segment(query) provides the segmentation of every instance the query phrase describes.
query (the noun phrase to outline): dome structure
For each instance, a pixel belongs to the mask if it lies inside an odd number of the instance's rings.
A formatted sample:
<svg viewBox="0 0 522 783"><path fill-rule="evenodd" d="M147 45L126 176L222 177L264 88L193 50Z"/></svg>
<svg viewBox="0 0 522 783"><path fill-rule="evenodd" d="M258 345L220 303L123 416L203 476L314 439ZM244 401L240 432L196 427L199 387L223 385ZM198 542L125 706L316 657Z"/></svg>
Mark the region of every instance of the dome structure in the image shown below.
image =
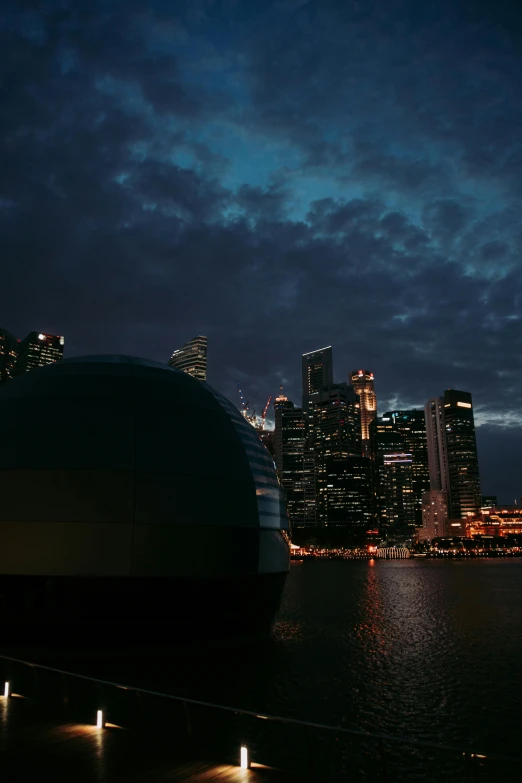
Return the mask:
<svg viewBox="0 0 522 783"><path fill-rule="evenodd" d="M272 459L255 432L230 402L208 385L163 364L125 356L86 356L62 361L31 372L4 385L0 391L0 603L3 620L31 626L42 623L68 629L69 635L91 625L119 628L146 624L169 632L236 635L268 632L279 603L289 565L286 510Z"/></svg>

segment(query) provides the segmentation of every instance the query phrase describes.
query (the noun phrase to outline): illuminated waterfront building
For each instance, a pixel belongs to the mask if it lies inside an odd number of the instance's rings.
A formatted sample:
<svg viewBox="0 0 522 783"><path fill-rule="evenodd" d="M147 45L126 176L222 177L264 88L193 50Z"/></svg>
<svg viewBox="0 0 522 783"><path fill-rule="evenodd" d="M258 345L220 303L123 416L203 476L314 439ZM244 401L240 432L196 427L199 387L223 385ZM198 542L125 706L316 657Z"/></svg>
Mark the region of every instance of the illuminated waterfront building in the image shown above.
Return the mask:
<svg viewBox="0 0 522 783"><path fill-rule="evenodd" d="M354 534L363 535L372 527L372 470L371 459L354 455L345 457L330 457L326 459L327 513L328 526L341 526L349 529Z"/></svg>
<svg viewBox="0 0 522 783"><path fill-rule="evenodd" d="M28 371L54 363L62 359L64 350L64 337L33 331L28 334L26 338L19 343L17 360L16 365L16 375L21 375Z"/></svg>
<svg viewBox="0 0 522 783"><path fill-rule="evenodd" d="M351 372L351 382L355 391L359 396L360 400L361 422L361 430L363 453L368 456L369 440L369 428L371 423L377 415L377 404L374 386L374 376L372 372L363 369Z"/></svg>
<svg viewBox="0 0 522 783"><path fill-rule="evenodd" d="M446 443L446 434L444 412L444 401L443 396L429 399L425 406L425 417L430 488L432 490L449 492L449 484Z"/></svg>
<svg viewBox="0 0 522 783"><path fill-rule="evenodd" d="M510 535L522 535L522 506L516 505L498 505L492 507L484 508L478 513L467 518L466 523L466 533L467 537L472 537L476 535L499 537L506 537Z"/></svg>
<svg viewBox="0 0 522 783"><path fill-rule="evenodd" d="M343 459L352 456L362 456L359 397L347 383L325 385L311 399L308 415L309 437L314 454L315 466L317 508L318 523L328 523L328 503L327 498L328 490L326 478L326 463L329 458Z"/></svg>
<svg viewBox="0 0 522 783"><path fill-rule="evenodd" d="M449 516L453 519L462 519L469 515L477 514L481 505L481 495L479 469L473 411L472 394L451 389L444 392L444 414L449 487Z"/></svg>
<svg viewBox="0 0 522 783"><path fill-rule="evenodd" d="M330 385L333 383L333 371L332 348L329 346L302 355L302 406L304 411L307 412L311 403L315 402L321 389Z"/></svg>
<svg viewBox="0 0 522 783"><path fill-rule="evenodd" d="M427 540L436 536L436 531L442 523L446 532L439 533L440 536L449 535L450 526L448 521L449 501L449 479L447 457L446 434L443 397L435 397L428 400L424 408L426 431L427 453L429 480L429 489L423 497L422 512L422 525L419 531L419 537L423 540Z"/></svg>
<svg viewBox="0 0 522 783"><path fill-rule="evenodd" d="M316 520L315 507L315 487L314 454L308 442L305 416L302 409L297 407L284 395L282 389L274 404L275 425L274 434L274 444L275 460L279 478L284 491L288 515L291 525L297 527L314 525Z"/></svg>
<svg viewBox="0 0 522 783"><path fill-rule="evenodd" d="M377 417L370 426L371 451L373 455L375 514L380 527L386 535L406 538L413 537L415 530L415 509L413 489L413 461L412 454L408 449L403 436L395 427L392 420Z"/></svg>
<svg viewBox="0 0 522 783"><path fill-rule="evenodd" d="M0 385L14 377L18 352L18 340L9 332L0 328Z"/></svg>
<svg viewBox="0 0 522 783"><path fill-rule="evenodd" d="M425 411L421 409L413 409L401 411L391 411L383 414L383 421L387 419L391 421L395 430L401 434L407 452L412 454L412 485L416 522L419 526L422 520L423 496L430 488L430 481L428 463L428 455L426 433Z"/></svg>
<svg viewBox="0 0 522 783"><path fill-rule="evenodd" d="M179 348L174 351L168 362L168 366L182 371L202 381L206 381L207 377L207 337L203 336L196 336Z"/></svg>
<svg viewBox="0 0 522 783"><path fill-rule="evenodd" d="M441 490L430 490L424 493L422 500L422 526L418 532L418 539L422 541L429 540L438 537L444 537L449 535L447 493Z"/></svg>

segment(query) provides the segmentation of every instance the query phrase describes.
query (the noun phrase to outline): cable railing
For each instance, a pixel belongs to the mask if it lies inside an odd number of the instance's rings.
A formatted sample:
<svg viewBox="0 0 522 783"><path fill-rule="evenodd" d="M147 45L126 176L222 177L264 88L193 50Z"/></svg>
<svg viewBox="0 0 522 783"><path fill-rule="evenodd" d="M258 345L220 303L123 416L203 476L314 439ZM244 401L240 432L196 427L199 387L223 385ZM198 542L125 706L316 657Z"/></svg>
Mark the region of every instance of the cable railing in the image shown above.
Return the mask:
<svg viewBox="0 0 522 783"><path fill-rule="evenodd" d="M210 753L220 761L240 765L247 751L249 759L322 783L345 780L356 781L442 780L505 781L518 779L522 758L493 753L480 753L453 746L378 732L371 732L244 709L105 680L0 654L0 665L3 675L0 693L7 697L16 694L73 712L102 729L109 722L117 727L147 732L157 741L174 737L183 738L184 748L197 753Z"/></svg>

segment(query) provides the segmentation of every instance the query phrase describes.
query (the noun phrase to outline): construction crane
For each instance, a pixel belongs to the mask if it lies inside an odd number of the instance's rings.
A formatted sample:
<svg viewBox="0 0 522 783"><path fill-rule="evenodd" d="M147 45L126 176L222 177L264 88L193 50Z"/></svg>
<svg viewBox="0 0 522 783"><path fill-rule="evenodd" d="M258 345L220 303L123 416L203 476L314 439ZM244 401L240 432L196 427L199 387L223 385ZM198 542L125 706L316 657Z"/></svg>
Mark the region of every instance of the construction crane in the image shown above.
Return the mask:
<svg viewBox="0 0 522 783"><path fill-rule="evenodd" d="M272 395L270 395L263 411L261 415L262 424L262 428L265 429L266 419L267 412L271 401L272 399Z"/></svg>
<svg viewBox="0 0 522 783"><path fill-rule="evenodd" d="M241 412L246 420L254 427L256 420L256 416L255 411L249 412L249 401L245 399L240 386L240 381L237 382L238 390L241 402Z"/></svg>
<svg viewBox="0 0 522 783"><path fill-rule="evenodd" d="M249 408L249 404L248 400L246 400L243 394L240 386L240 382L238 380L237 384L239 396L241 401L242 411L243 415L246 417Z"/></svg>

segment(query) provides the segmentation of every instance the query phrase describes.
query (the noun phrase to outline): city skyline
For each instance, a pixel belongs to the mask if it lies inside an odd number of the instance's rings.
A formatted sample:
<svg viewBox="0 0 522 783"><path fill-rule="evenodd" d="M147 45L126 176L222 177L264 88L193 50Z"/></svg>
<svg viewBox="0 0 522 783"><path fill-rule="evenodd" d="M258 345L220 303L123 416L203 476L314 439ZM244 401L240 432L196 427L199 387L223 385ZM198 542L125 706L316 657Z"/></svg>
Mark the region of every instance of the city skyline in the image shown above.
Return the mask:
<svg viewBox="0 0 522 783"><path fill-rule="evenodd" d="M1 326L20 336L33 328L67 336L67 356L109 352L148 357L161 362L193 334L209 337L209 381L233 401L238 379L249 398L261 406L282 382L293 400L300 401L300 355L331 343L341 383L355 367L374 371L380 410L419 408L446 387L473 392L484 490L511 500L518 495L522 431L521 296L519 210L522 161L519 148L522 69L515 4L441 2L433 6L408 0L348 4L339 0L268 0L164 3L108 0L95 8L84 0L70 6L51 0L30 12L9 0L0 11L0 38L4 55L2 171L4 175L0 207L3 254Z"/></svg>
<svg viewBox="0 0 522 783"><path fill-rule="evenodd" d="M485 470L481 469L483 464L481 449L479 444L478 448L481 479L483 494L495 493L503 503L520 502L521 496L519 487L516 483L516 469L513 473L512 488L511 496L508 491L502 490L501 486L494 475L492 470L488 470L488 462L487 457L484 461L486 466ZM196 372L190 372L197 377L201 376L207 372L207 351L208 337L203 337L199 336L185 341L180 348L175 350L173 356L189 348L189 354L193 347L197 358L202 345L204 349L204 358L203 362ZM327 382L330 377L335 379L337 375L334 369L332 345L310 351L301 355L301 384L304 384L305 374L305 358L311 356L317 356L327 351L328 364L328 368L324 377ZM393 410L415 411L426 413L428 405L438 399L442 401L443 397L431 397L422 404L398 405L394 405ZM386 402L397 402L397 396L392 394L389 398L381 398L380 393L376 394L372 391L377 399L377 407L383 411L385 410L392 411L392 406ZM268 412L266 417L267 423L267 430L272 431L275 424L274 402L268 408ZM224 388L215 387L219 391L239 408L237 404L237 385L232 393ZM303 395L301 386L301 392L293 394L285 385L285 392L288 392L288 399L300 401L297 403L292 403L300 405ZM477 420L477 408L474 403L476 433L478 433L477 442L480 444L480 412ZM354 371L347 372L347 380L343 381L334 381L334 386L338 383L352 385L354 375ZM52 337L62 342L61 350L63 353L63 348L64 338L44 333L48 337ZM33 334L37 339L40 334L37 330L29 333L28 338ZM176 366L171 357L167 363L172 366ZM3 328L0 332L7 335L11 333ZM491 464L491 468L498 467L494 459ZM372 386L376 377L372 371ZM26 341L16 340L15 341L20 345ZM214 385L210 379L206 378L210 385ZM272 398L274 401L277 394L273 393ZM255 401L251 407L256 408ZM144 356L145 359L150 359L150 356ZM110 352L106 350L106 353L115 353L115 351ZM216 363L218 362L218 357L215 357ZM239 370L238 375L243 375ZM73 358L69 354L67 358ZM488 490L484 490L484 484ZM437 489L434 485L431 489ZM451 391L451 389L447 389L444 391ZM181 365L179 369L184 369ZM198 379L203 380L203 376Z"/></svg>

